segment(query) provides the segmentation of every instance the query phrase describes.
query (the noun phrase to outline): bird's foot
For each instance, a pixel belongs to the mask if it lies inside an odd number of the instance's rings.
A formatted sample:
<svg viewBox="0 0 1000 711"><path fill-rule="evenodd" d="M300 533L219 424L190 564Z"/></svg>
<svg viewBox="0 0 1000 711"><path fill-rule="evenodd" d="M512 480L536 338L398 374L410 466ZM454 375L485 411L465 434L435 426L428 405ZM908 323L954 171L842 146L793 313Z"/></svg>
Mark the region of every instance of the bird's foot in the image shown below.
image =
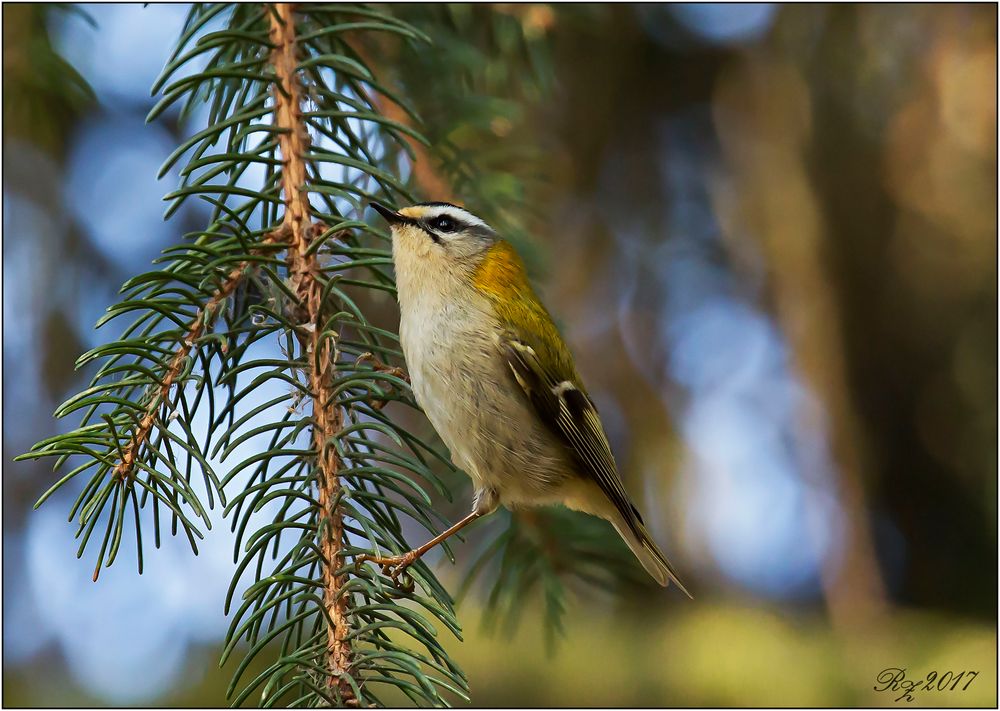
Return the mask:
<svg viewBox="0 0 1000 711"><path fill-rule="evenodd" d="M370 362L374 371L378 372L384 372L395 376L408 383L410 382L409 377L403 368L390 366L384 363L371 352L365 352L357 357L355 361L355 365L359 365L365 362Z"/></svg>
<svg viewBox="0 0 1000 711"><path fill-rule="evenodd" d="M419 558L418 551L412 550L404 554L385 557L363 554L356 558L355 564L359 566L365 562L371 562L380 566L383 574L387 575L397 586L407 592L411 592L414 588L413 576L405 575L407 568Z"/></svg>
<svg viewBox="0 0 1000 711"><path fill-rule="evenodd" d="M410 380L408 375L402 368L389 366L384 363L380 360L371 352L366 352L356 358L355 367L365 362L370 362L374 371L392 375L409 384ZM380 411L387 403L385 400L377 399L370 403L373 408ZM399 389L395 383L390 385L392 390L398 391Z"/></svg>

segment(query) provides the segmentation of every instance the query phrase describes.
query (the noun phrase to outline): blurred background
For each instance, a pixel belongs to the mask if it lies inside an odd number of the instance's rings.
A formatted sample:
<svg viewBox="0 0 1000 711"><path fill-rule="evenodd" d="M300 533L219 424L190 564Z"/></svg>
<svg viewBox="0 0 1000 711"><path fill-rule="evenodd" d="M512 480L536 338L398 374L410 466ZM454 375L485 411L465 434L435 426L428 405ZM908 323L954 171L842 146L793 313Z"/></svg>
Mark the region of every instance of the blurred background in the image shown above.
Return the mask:
<svg viewBox="0 0 1000 711"><path fill-rule="evenodd" d="M574 589L561 642L546 644L539 601L526 599L520 624L504 633L483 622L484 593L475 587L458 608L466 639L449 646L470 677L473 705L882 705L896 698L873 690L879 671L900 666L912 678L973 669L981 674L965 691L916 693L914 705L997 705L997 7L990 5L761 5L510 5L438 7L449 29L478 52L440 56L423 47L418 59L382 69L408 90L430 126L456 145L479 149L497 217L520 226L516 238L601 410L623 474L651 528L696 598L631 586L607 595ZM177 184L176 172L156 181L157 168L190 127L170 118L145 126L150 87L174 45L188 9L182 5L108 5L61 8L3 5L3 604L4 703L9 706L222 705L232 669L217 666L226 621L221 610L233 567L228 527L214 529L196 559L179 539L147 554L144 575L121 563L93 583L88 563L76 559L66 491L34 513L31 505L54 480L47 464L9 461L38 440L70 425L52 421L54 407L85 383L72 366L78 355L112 335L92 329L121 284L204 218L193 206L165 224L161 197ZM436 79L434 65L508 90L463 113ZM466 545L438 573L454 590L478 546ZM426 194L448 190L417 165L412 176ZM466 489L448 513L465 510Z"/></svg>

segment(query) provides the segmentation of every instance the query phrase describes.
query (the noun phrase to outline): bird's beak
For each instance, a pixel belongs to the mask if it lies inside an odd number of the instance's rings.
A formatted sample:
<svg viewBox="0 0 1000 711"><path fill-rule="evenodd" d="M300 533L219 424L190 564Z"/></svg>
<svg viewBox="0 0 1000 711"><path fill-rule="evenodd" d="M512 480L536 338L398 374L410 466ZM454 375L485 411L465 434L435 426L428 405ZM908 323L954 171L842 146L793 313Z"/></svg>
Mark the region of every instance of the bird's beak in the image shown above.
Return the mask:
<svg viewBox="0 0 1000 711"><path fill-rule="evenodd" d="M377 202L371 201L370 206L392 225L408 223L412 222L412 220L397 212L392 210Z"/></svg>

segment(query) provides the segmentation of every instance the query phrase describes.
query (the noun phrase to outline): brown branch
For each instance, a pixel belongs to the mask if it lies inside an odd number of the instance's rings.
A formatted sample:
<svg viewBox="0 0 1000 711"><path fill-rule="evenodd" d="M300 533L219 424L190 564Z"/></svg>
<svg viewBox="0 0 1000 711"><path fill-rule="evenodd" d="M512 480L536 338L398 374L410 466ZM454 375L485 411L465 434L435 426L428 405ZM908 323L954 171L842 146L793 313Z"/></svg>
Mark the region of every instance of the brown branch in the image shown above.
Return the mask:
<svg viewBox="0 0 1000 711"><path fill-rule="evenodd" d="M350 664L346 596L340 595L346 580L335 572L342 567L343 520L337 504L340 490L339 460L329 441L342 429L342 414L334 402L330 386L334 376L335 343L324 335L324 312L319 269L315 252L309 253L308 248L315 236L307 191L302 189L307 181L306 163L302 157L310 143L301 113L303 93L297 69L295 20L291 3L276 3L270 15L270 39L273 44L272 61L280 87L274 90L276 126L284 130L279 136L279 147L283 161L282 182L285 209L282 226L290 235L287 260L292 286L298 298L298 321L302 325L297 334L301 346L311 359L308 375L313 417L312 438L316 456L316 474L320 512L319 543L324 560L322 575L324 607L327 615L327 686L344 705L357 705L357 700L345 676Z"/></svg>
<svg viewBox="0 0 1000 711"><path fill-rule="evenodd" d="M408 134L401 132L397 134L408 146L412 152L411 169L413 178L426 198L434 200L451 202L460 204L449 183L438 171L435 166L440 163L431 153L427 146ZM383 115L387 118L409 128L415 128L413 119L407 110L389 97L376 91L363 90L370 103ZM352 48L372 74L378 74L377 66L367 45L358 37L348 34L344 40ZM388 57L390 61L398 55L398 46L382 39L381 54Z"/></svg>
<svg viewBox="0 0 1000 711"><path fill-rule="evenodd" d="M132 475L136 460L152 432L161 405L167 402L170 391L183 369L184 363L191 352L197 339L201 337L212 315L220 304L233 293L243 278L250 262L244 260L231 270L223 282L213 295L196 314L187 332L181 341L163 376L157 393L150 402L143 417L134 431L130 440L122 452L122 456L112 472L112 477L121 480ZM280 241L284 235L284 231L280 230L267 235L265 243Z"/></svg>
<svg viewBox="0 0 1000 711"><path fill-rule="evenodd" d="M449 183L441 176L435 168L436 161L432 157L427 147L408 134L401 134L413 153L414 158L411 162L411 168L415 182L419 185L424 195L433 200L455 202L456 198ZM404 108L386 96L376 93L372 98L375 105L386 117L402 125L413 128L412 118Z"/></svg>

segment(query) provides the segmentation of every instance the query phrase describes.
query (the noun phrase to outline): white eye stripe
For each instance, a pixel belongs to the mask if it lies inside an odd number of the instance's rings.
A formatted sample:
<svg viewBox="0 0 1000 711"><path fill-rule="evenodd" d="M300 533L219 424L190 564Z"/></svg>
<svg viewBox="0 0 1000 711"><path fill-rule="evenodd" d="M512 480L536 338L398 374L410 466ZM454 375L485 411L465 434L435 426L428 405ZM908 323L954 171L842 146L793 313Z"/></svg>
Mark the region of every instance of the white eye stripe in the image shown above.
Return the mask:
<svg viewBox="0 0 1000 711"><path fill-rule="evenodd" d="M449 217L459 225L478 227L492 231L492 229L488 224L478 217L464 209L456 206L448 205L436 205L426 207L420 216L420 220L428 223L437 218L443 216Z"/></svg>

